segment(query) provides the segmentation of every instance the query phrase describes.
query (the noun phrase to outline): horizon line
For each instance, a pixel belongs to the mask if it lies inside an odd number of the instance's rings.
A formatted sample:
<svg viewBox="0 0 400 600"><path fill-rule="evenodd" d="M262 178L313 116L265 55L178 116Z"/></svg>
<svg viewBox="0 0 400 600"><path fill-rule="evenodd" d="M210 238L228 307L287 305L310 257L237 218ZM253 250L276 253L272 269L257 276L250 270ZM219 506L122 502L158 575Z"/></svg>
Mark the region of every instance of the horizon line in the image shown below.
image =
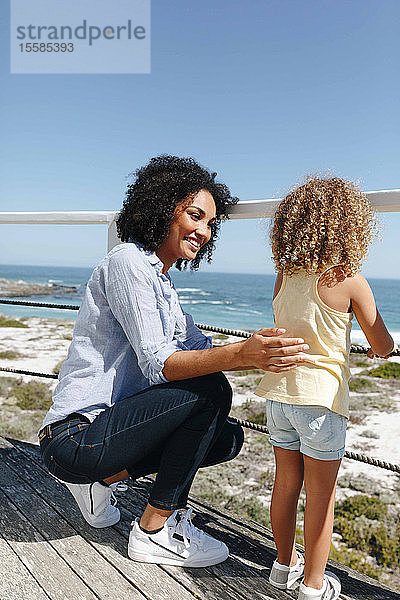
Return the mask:
<svg viewBox="0 0 400 600"><path fill-rule="evenodd" d="M38 264L7 263L0 263L0 267L43 267L52 268L89 269L93 270L97 266L69 265L60 265ZM264 272L223 271L206 269L200 269L193 272L189 269L181 271L173 267L175 272L188 273L209 273L239 275L259 275L276 276L275 272L270 273ZM400 277L385 277L373 275L365 275L366 278L399 281Z"/></svg>

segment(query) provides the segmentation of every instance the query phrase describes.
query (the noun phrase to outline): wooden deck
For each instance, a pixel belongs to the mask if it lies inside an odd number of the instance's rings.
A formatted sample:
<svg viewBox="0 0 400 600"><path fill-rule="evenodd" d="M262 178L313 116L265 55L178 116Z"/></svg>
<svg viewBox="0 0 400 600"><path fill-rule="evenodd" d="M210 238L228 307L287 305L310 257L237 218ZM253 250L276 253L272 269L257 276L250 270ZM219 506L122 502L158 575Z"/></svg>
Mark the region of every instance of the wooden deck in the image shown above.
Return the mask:
<svg viewBox="0 0 400 600"><path fill-rule="evenodd" d="M221 564L210 568L190 569L136 563L127 558L127 542L131 520L143 510L152 480L146 478L130 484L127 491L118 494L122 517L120 522L112 528L97 530L87 525L67 489L42 467L37 446L17 441L0 438L0 600L190 600L195 598L203 600L283 600L297 597L297 593L279 591L268 584L267 575L275 555L274 547L270 531L252 522L244 522L224 511L210 507L192 497L190 504L196 513L195 523L227 543L231 551L230 559ZM330 568L337 573L342 582L342 600L389 600L400 599L399 593L336 563L331 563Z"/></svg>

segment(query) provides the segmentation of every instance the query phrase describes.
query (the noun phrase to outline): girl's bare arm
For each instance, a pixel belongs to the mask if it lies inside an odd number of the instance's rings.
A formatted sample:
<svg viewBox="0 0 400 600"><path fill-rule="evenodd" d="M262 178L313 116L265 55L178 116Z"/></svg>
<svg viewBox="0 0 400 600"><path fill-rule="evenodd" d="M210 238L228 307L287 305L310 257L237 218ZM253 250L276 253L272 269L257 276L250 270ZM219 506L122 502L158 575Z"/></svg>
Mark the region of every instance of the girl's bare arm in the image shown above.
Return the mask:
<svg viewBox="0 0 400 600"><path fill-rule="evenodd" d="M282 284L283 279L283 275L282 271L279 271L276 277L275 282L273 294L273 299L275 299L275 298L279 292Z"/></svg>
<svg viewBox="0 0 400 600"><path fill-rule="evenodd" d="M395 347L393 339L388 331L378 310L375 301L372 291L368 283L363 276L358 274L353 277L348 279L349 285L349 292L352 309L371 347L372 354L382 357L386 357L392 353Z"/></svg>

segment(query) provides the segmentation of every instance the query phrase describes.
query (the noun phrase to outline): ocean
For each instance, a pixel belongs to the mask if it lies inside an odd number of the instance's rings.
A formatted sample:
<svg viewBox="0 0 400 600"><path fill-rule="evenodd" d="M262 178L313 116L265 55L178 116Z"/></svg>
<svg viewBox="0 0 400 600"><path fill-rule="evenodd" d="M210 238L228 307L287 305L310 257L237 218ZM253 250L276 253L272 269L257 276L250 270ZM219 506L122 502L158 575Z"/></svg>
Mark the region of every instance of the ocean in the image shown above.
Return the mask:
<svg viewBox="0 0 400 600"><path fill-rule="evenodd" d="M179 295L183 309L191 314L196 322L226 328L256 330L264 326L268 327L273 325L271 302L275 275L266 275L202 272L181 272L171 268L170 274ZM54 283L64 286L73 286L77 292L62 294L53 294L45 296L33 296L24 299L32 301L79 305L83 297L87 280L89 279L92 269L88 268L39 266L0 265L0 278L52 285ZM390 279L369 279L381 314L388 328L398 343L400 343L400 280ZM23 316L55 317L74 320L77 312L64 310L9 306L0 304L0 312L7 315ZM353 324L352 341L365 343L365 337L354 319ZM25 298L15 298L21 300Z"/></svg>

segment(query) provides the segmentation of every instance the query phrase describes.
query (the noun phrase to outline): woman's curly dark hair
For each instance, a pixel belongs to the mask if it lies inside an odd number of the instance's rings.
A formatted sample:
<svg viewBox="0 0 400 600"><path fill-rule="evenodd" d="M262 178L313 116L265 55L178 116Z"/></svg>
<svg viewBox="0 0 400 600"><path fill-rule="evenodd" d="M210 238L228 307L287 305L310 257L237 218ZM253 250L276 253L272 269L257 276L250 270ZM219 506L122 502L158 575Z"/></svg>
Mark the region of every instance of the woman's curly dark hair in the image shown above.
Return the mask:
<svg viewBox="0 0 400 600"><path fill-rule="evenodd" d="M175 209L182 201L191 199L201 190L207 190L213 197L216 207L216 220L212 228L211 238L197 253L196 257L191 261L180 259L176 261L175 265L179 270L186 268L189 262L192 270L198 269L200 261L206 257L207 263L211 261L222 218L228 218L229 208L238 202L238 198L232 197L227 185L215 182L216 173L212 173L198 164L193 158L183 158L167 155L162 155L151 159L149 163L135 172L136 178L133 184L128 185L124 202L116 222L119 237L124 243L131 239L142 244L146 250L156 251L168 236Z"/></svg>

